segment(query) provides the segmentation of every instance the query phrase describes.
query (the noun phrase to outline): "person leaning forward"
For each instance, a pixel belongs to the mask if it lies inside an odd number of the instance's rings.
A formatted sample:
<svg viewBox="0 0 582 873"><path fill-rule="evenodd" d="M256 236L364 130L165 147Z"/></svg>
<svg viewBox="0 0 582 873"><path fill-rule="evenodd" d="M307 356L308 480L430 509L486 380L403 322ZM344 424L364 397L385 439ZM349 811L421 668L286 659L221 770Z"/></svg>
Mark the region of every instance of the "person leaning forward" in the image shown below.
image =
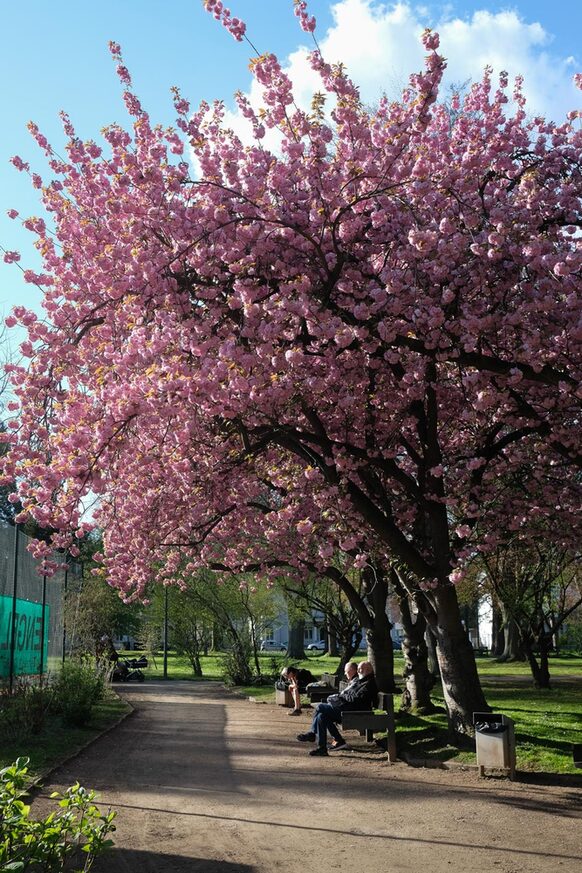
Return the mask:
<svg viewBox="0 0 582 873"><path fill-rule="evenodd" d="M288 666L282 671L281 678L287 684L293 700L294 708L289 714L291 716L300 716L302 711L301 708L300 695L305 692L307 685L315 681L315 678L309 670L292 666Z"/></svg>
<svg viewBox="0 0 582 873"><path fill-rule="evenodd" d="M341 720L342 712L347 711L367 710L371 709L377 695L377 689L372 666L369 661L362 661L357 668L357 676L351 679L347 687L338 694L330 695L325 703L321 703L317 705L310 730L305 733L298 734L297 739L301 742L317 742L317 746L308 753L312 756L328 756L327 733L331 735L333 741L330 750L337 751L348 747L337 727ZM356 666L351 664L346 666L346 678L348 678L347 669Z"/></svg>

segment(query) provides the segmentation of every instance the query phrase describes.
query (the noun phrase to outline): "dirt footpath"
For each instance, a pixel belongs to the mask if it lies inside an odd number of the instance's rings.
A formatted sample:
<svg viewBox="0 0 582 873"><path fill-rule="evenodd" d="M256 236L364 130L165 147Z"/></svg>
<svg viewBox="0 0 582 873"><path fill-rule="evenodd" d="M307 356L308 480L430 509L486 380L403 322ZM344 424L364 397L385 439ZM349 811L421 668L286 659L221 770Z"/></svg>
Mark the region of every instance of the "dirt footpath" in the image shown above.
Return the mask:
<svg viewBox="0 0 582 873"><path fill-rule="evenodd" d="M151 682L122 689L137 711L116 729L59 770L42 795L80 780L82 785L98 789L101 803L118 810L116 848L98 863L97 871L143 873L273 873L277 868L288 873L323 870L350 873L394 873L494 871L501 873L529 873L582 870L582 788L481 780L472 772L414 769L403 764L389 765L383 752L371 750L358 738L357 750L323 758L310 759L306 746L295 741L296 732L307 729L309 714L289 719L287 711L272 705L256 705L231 695L215 683ZM35 803L45 806L43 796Z"/></svg>

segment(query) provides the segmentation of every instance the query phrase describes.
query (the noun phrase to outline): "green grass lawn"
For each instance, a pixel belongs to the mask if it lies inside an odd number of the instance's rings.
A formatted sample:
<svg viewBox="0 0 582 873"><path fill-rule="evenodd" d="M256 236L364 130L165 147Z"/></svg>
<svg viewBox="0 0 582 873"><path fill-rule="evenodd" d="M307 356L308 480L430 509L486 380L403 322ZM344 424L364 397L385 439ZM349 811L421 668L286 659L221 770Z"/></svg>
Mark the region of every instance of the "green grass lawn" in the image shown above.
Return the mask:
<svg viewBox="0 0 582 873"><path fill-rule="evenodd" d="M106 698L95 706L91 720L86 726L80 728L65 726L58 715L48 716L43 732L35 736L30 736L25 739L8 741L3 738L0 739L0 768L9 765L19 757L30 757L29 772L31 779L37 778L55 765L68 758L88 742L103 733L123 715L130 711L129 705L112 692Z"/></svg>
<svg viewBox="0 0 582 873"><path fill-rule="evenodd" d="M502 687L489 681L484 677L482 683L485 695L493 710L511 717L515 722L517 770L541 771L561 773L581 773L573 766L572 753L572 743L582 743L582 688L580 683L567 683L549 691L537 690L529 686L507 684ZM421 717L400 713L397 717L397 738L399 749L404 749L415 757L475 764L477 756L471 751L460 751L450 744L446 729L446 717L443 713ZM443 703L435 693L434 699L437 704Z"/></svg>
<svg viewBox="0 0 582 873"><path fill-rule="evenodd" d="M281 671L286 663L297 663L302 667L309 669L315 676L319 676L323 672L334 672L338 664L338 658L318 653L309 656L301 662L287 660L284 653L266 653L259 656L260 663L262 672L268 674ZM168 651L168 679L184 679L197 680L186 657ZM202 679L222 680L223 676L222 661L223 657L222 653L212 653L207 656L201 656L201 663L203 674ZM153 659L150 653L143 653L148 657L149 665L144 671L146 678L163 678L163 654L157 655ZM138 657L142 652L120 652L120 657ZM365 657L364 653L359 653L359 660Z"/></svg>
<svg viewBox="0 0 582 873"><path fill-rule="evenodd" d="M478 672L485 682L490 677L520 676L527 680L531 675L527 663L520 662L501 664L488 657L477 657ZM582 677L582 656L571 656L550 657L550 673L552 677ZM317 677L324 672L334 672L338 663L338 658L318 653L310 654L304 660L291 662L308 669ZM178 655L171 651L168 654L168 679L196 679L186 657ZM223 673L221 664L222 658L221 653L212 653L201 659L203 679L221 680ZM262 672L269 673L282 668L288 662L284 654L265 653L259 656ZM145 653L149 660L149 666L144 672L147 678L163 678L163 655L156 655L153 660L150 653ZM397 678L401 674L403 661L400 653L395 652L395 673ZM135 657L142 653L134 652L121 652L121 657ZM366 655L360 651L355 660L362 660Z"/></svg>

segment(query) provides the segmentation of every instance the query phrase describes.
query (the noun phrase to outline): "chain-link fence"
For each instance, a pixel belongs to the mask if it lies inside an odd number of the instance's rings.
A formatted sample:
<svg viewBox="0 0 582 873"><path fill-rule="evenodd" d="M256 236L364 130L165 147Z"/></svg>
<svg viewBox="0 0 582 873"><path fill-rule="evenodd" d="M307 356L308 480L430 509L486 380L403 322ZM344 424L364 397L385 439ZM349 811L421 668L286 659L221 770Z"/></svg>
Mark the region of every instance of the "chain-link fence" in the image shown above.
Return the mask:
<svg viewBox="0 0 582 873"><path fill-rule="evenodd" d="M12 686L15 678L37 676L58 670L70 648L73 637L72 629L66 627L64 605L65 596L68 585L79 579L82 569L80 565L70 562L51 577L42 576L37 569L37 562L26 549L31 538L22 533L18 526L0 525L0 685ZM60 555L59 560L64 564L64 556Z"/></svg>

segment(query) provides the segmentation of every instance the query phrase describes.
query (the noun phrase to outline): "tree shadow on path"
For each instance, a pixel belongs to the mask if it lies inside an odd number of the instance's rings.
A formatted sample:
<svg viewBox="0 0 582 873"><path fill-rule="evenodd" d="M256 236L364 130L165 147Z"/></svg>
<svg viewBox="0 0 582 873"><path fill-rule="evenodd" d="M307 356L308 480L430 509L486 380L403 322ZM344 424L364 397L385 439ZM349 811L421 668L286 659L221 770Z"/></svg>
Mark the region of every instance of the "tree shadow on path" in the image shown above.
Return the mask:
<svg viewBox="0 0 582 873"><path fill-rule="evenodd" d="M232 863L228 861L178 856L173 854L167 854L122 848L114 848L97 861L93 867L94 873L253 873L254 868L244 864Z"/></svg>

